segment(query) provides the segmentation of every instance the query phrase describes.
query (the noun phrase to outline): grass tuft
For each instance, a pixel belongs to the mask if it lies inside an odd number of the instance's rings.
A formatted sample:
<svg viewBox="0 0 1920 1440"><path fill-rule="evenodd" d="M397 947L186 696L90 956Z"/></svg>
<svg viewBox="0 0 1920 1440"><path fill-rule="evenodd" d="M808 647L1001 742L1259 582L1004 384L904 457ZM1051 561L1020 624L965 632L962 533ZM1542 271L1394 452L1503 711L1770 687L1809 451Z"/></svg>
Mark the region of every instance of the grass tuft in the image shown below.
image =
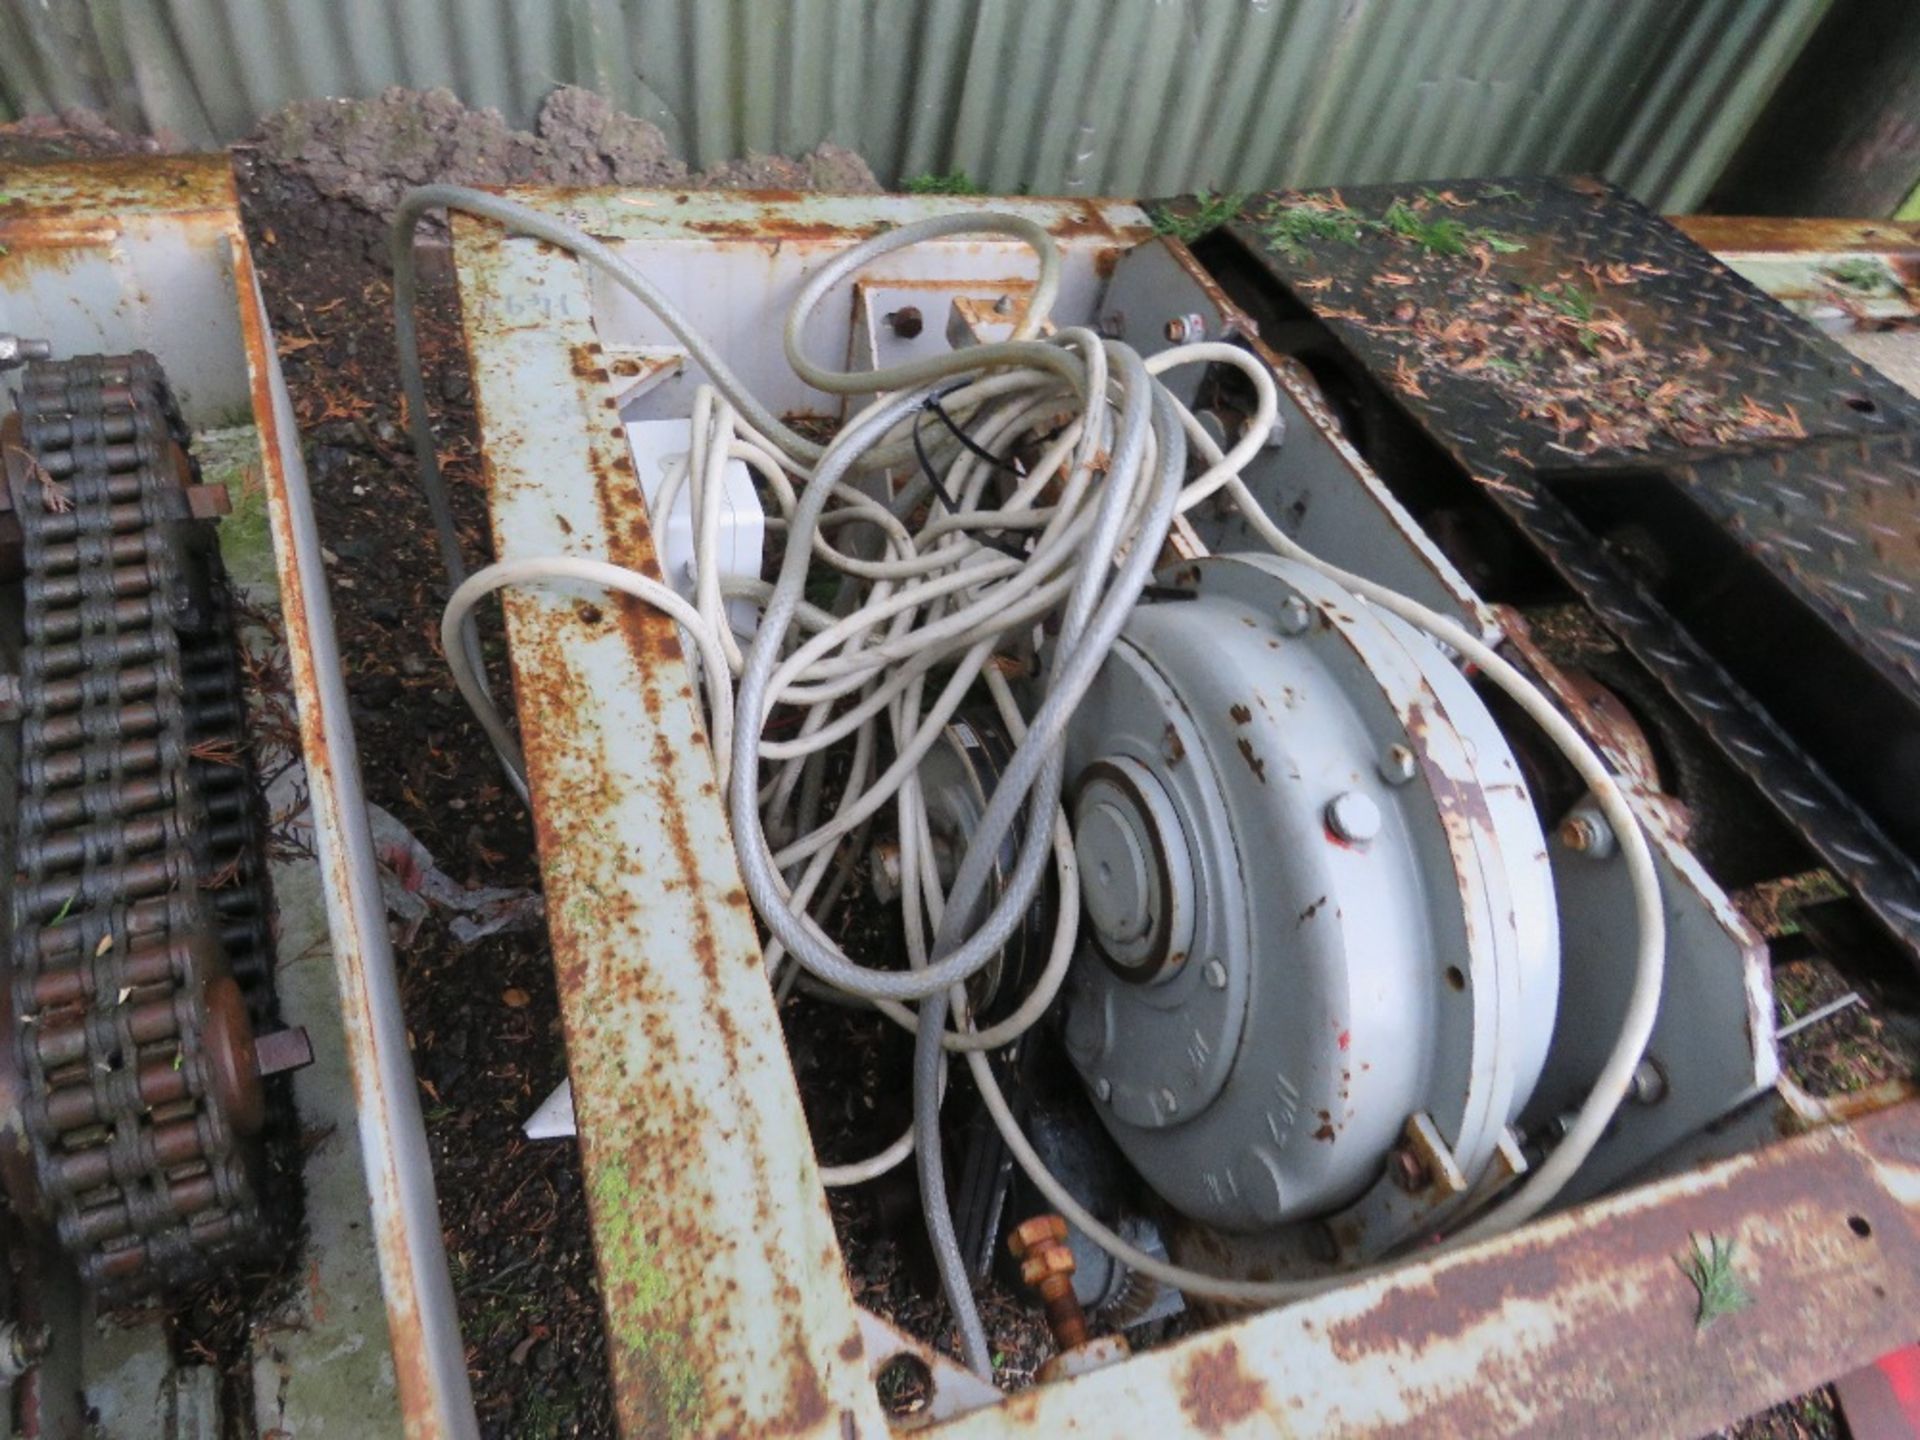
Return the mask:
<svg viewBox="0 0 1920 1440"><path fill-rule="evenodd" d="M1403 201L1395 200L1382 217L1381 224L1385 230L1420 247L1438 254L1459 256L1466 254L1471 242L1471 231L1463 223L1446 216L1425 216Z"/></svg>
<svg viewBox="0 0 1920 1440"><path fill-rule="evenodd" d="M925 173L907 177L901 183L901 188L905 193L929 195L979 195L987 192L963 170L956 170L948 173Z"/></svg>
<svg viewBox="0 0 1920 1440"><path fill-rule="evenodd" d="M1555 286L1524 286L1525 293L1569 318L1583 324L1593 320L1595 312L1594 299L1576 286L1564 282Z"/></svg>
<svg viewBox="0 0 1920 1440"><path fill-rule="evenodd" d="M1697 1292L1696 1328L1704 1330L1721 1317L1738 1312L1751 1304L1752 1298L1734 1269L1735 1242L1708 1234L1707 1248L1703 1250L1698 1236L1690 1236L1689 1254L1677 1263Z"/></svg>
<svg viewBox="0 0 1920 1440"><path fill-rule="evenodd" d="M1155 233L1189 242L1236 219L1248 198L1245 192L1233 192L1216 195L1205 188L1193 193L1194 209L1190 212L1177 211L1165 206L1157 207L1150 216Z"/></svg>
<svg viewBox="0 0 1920 1440"><path fill-rule="evenodd" d="M1357 245L1366 232L1367 222L1344 210L1305 205L1292 205L1277 209L1264 218L1260 226L1260 234L1275 248L1297 257L1310 241L1331 240L1348 245Z"/></svg>
<svg viewBox="0 0 1920 1440"><path fill-rule="evenodd" d="M1314 197L1270 208L1260 218L1258 229L1268 244L1296 259L1311 242L1326 240L1354 246L1370 234L1386 235L1432 254L1454 257L1478 256L1484 269L1492 253L1509 254L1525 250L1525 243L1493 229L1468 225L1447 215L1430 213L1428 206L1465 203L1445 194L1426 193L1414 203L1396 199L1378 220L1354 213L1338 200L1337 192L1329 199Z"/></svg>

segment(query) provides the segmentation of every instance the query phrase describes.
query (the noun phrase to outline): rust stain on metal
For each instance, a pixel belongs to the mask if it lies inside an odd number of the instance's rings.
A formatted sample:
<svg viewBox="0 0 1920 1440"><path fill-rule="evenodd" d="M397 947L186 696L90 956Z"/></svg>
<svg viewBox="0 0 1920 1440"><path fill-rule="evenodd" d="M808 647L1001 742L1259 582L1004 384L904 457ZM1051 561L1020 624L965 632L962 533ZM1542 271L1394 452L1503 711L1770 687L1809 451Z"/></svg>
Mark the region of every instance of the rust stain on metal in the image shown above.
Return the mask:
<svg viewBox="0 0 1920 1440"><path fill-rule="evenodd" d="M1393 1436L1646 1434L1651 1416L1662 1434L1700 1434L1803 1390L1910 1339L1911 1316L1920 1308L1920 1104L1871 1114L1850 1130L1823 1130L1538 1222L1526 1230L1347 1286L1010 1402L951 1423L952 1435L1061 1434L1098 1415L1101 1433L1144 1440L1193 1428L1205 1433ZM1753 1305L1700 1330L1696 1294L1677 1263L1694 1234L1731 1239Z"/></svg>
<svg viewBox="0 0 1920 1440"><path fill-rule="evenodd" d="M1805 1354L1828 1354L1861 1329L1861 1320L1892 1302L1887 1276L1920 1274L1920 1241L1913 1212L1873 1181L1863 1156L1907 1149L1906 1164L1920 1163L1914 1106L1894 1118L1883 1114L1856 1134L1862 1149L1840 1144L1820 1163L1746 1164L1736 1204L1723 1187L1680 1177L1660 1203L1656 1226L1639 1210L1615 1211L1557 1233L1524 1232L1498 1248L1393 1286L1368 1312L1326 1325L1325 1337L1335 1358L1348 1365L1383 1358L1501 1353L1499 1335L1524 1329L1517 1317L1539 1306L1561 1315L1551 1332L1535 1341L1493 1388L1505 1397L1489 1402L1486 1433L1507 1433L1514 1416L1505 1407L1528 1394L1527 1374L1602 1358L1617 1380L1612 1402L1655 1414L1676 1401L1674 1359L1698 1350L1697 1296L1675 1261L1693 1234L1732 1238L1757 1304L1717 1323L1715 1338L1736 1355L1766 1335L1776 1347L1790 1335ZM1686 1365L1690 1405L1722 1408L1729 1419L1754 1408L1749 1365ZM1786 1255L1830 1278L1818 1303L1774 1280ZM1402 1433L1428 1433L1415 1423Z"/></svg>
<svg viewBox="0 0 1920 1440"><path fill-rule="evenodd" d="M796 1350L789 1353L789 1376L786 1413L767 1429L768 1434L806 1435L815 1431L828 1417L830 1406L818 1374L802 1352ZM853 1338L858 1343L857 1333Z"/></svg>
<svg viewBox="0 0 1920 1440"><path fill-rule="evenodd" d="M1218 1434L1267 1410L1267 1385L1243 1367L1238 1343L1229 1337L1200 1347L1184 1364L1180 1379L1180 1403L1183 1411L1202 1434Z"/></svg>
<svg viewBox="0 0 1920 1440"><path fill-rule="evenodd" d="M516 688L528 726L526 754L537 843L547 884L553 957L570 1054L576 1069L618 1053L618 1029L633 1010L611 1006L616 997L638 1007L651 1022L656 1014L645 967L616 965L582 932L588 923L598 935L637 930L633 899L616 881L622 855L605 856L605 872L585 859L605 847L606 837L594 834L595 816L608 797L592 777L605 769L605 741L575 681L563 632L579 623L541 618L529 610L512 622ZM620 1422L629 1435L679 1435L695 1432L703 1422L699 1359L689 1324L676 1313L677 1275L704 1247L693 1218L667 1225L643 1222L635 1210L661 1177L613 1108L610 1083L576 1085L580 1138L595 1222L593 1236L609 1324L608 1349ZM671 1087L659 1083L684 1061L679 1038L669 1025L648 1023L647 1143L671 1147L698 1145L702 1116L689 1097L676 1104Z"/></svg>
<svg viewBox="0 0 1920 1440"><path fill-rule="evenodd" d="M1152 235L1149 226L1118 227L1109 221L1103 207L1095 203L1076 199L1067 213L1048 227L1053 233L1069 239L1084 235L1097 235L1126 244L1138 243Z"/></svg>
<svg viewBox="0 0 1920 1440"><path fill-rule="evenodd" d="M1087 1319L1073 1289L1074 1257L1068 1242L1068 1227L1064 1218L1054 1213L1034 1216L1015 1227L1007 1242L1010 1254L1020 1262L1022 1280L1037 1293L1042 1302L1055 1343L1063 1352L1085 1344L1089 1337Z"/></svg>
<svg viewBox="0 0 1920 1440"><path fill-rule="evenodd" d="M170 226L206 223L238 234L232 173L224 156L144 156L136 158L105 158L78 163L10 169L0 207L0 239L11 245L67 245L113 236L128 218L163 214Z"/></svg>
<svg viewBox="0 0 1920 1440"><path fill-rule="evenodd" d="M653 536L630 453L622 445L611 459L603 459L596 448L592 477L596 504L609 543L608 557L613 563L661 579ZM653 607L628 595L612 596L620 628L637 666L648 676L661 673L692 695L683 669L662 669L669 666L684 666L684 654L676 626ZM658 702L658 692L650 685L645 698L651 712Z"/></svg>
<svg viewBox="0 0 1920 1440"><path fill-rule="evenodd" d="M1197 261L1184 243L1171 237L1165 237L1162 241L1168 252L1189 278L1206 296L1208 302L1217 312L1221 321L1221 336L1212 338L1240 337L1245 339L1262 359L1271 365L1277 360L1260 339L1258 326L1248 314L1230 298L1216 279Z"/></svg>
<svg viewBox="0 0 1920 1440"><path fill-rule="evenodd" d="M792 243L845 245L883 232L895 222L880 220L861 222L795 213L782 207L801 209L817 204L823 197L788 190L738 192L729 198L745 205L764 207L749 213L692 218L672 217L673 228L721 242L740 242L776 248ZM1094 257L1101 274L1111 269L1124 247L1151 237L1150 227L1144 223L1115 225L1100 204L1075 197L1061 197L1049 202L1062 208L1044 225L1049 232L1068 242L1094 237L1112 241ZM643 202L639 207L642 213L652 205L686 205L694 201L710 202L711 195L683 192L625 192ZM576 197L582 200L605 200L605 191L561 189L542 189L536 198L545 203ZM982 210L994 209L993 196L972 203ZM1022 205L1036 203L1032 198L1022 197Z"/></svg>
<svg viewBox="0 0 1920 1440"><path fill-rule="evenodd" d="M405 1215L390 1177L369 1170L365 1179L374 1198L375 1236L395 1379L405 1434L424 1440L442 1433ZM283 575L298 570L282 459L283 447L297 448L297 438L283 435L270 380L275 357L257 308L256 273L239 221L230 172L221 163L217 180L229 203L230 246L253 414L260 433L263 472L273 543ZM302 756L315 806L337 802L336 762L320 705L309 616L298 584L282 588L282 617L291 683L296 697ZM379 1082L369 990L362 946L353 934L331 936L357 1109L386 1130L386 1092ZM343 848L327 846L321 848L327 891L344 895L353 889ZM350 823L350 816L334 815L335 829Z"/></svg>
<svg viewBox="0 0 1920 1440"><path fill-rule="evenodd" d="M617 1415L625 1435L826 1434L869 1423L849 1387L849 1368L871 1398L829 1218L809 1168L777 1187L763 1157L806 1151L802 1121L782 1108L794 1087L783 1051L765 1026L740 1020L762 1002L738 986L765 986L749 903L735 870L694 694L675 626L654 608L622 595L584 606L525 591L505 596L513 670L579 1127ZM575 436L584 482L563 526L616 564L659 577L651 529L622 425L591 423L612 393L605 347L576 325L545 362L584 419ZM536 424L508 399L518 381L499 358L500 336L469 333L477 406L489 457L488 485L498 553L513 553L511 507L527 505ZM800 1282L790 1250L802 1242L823 1268ZM607 669L605 658L608 620L615 625L626 664ZM644 842L630 828L637 814L648 816ZM751 1302L751 1323L733 1313Z"/></svg>
<svg viewBox="0 0 1920 1440"><path fill-rule="evenodd" d="M1582 735L1599 750L1612 768L1631 781L1632 796L1653 840L1675 860L1674 875L1708 902L1717 920L1746 948L1757 955L1762 945L1758 935L1721 892L1705 889L1692 864L1679 863L1680 849L1693 822L1685 804L1661 790L1651 746L1629 713L1623 722L1614 706L1597 704L1593 686L1582 685L1576 675L1557 665L1532 639L1523 616L1506 606L1495 606L1494 612L1508 647L1528 669L1543 682Z"/></svg>
<svg viewBox="0 0 1920 1440"><path fill-rule="evenodd" d="M1812 252L1829 254L1872 253L1920 257L1920 222L1807 217L1753 217L1706 215L1670 216L1671 222L1702 248L1719 254Z"/></svg>
<svg viewBox="0 0 1920 1440"><path fill-rule="evenodd" d="M969 276L963 280L946 277L888 277L858 280L855 284L880 291L926 291L938 294L959 290L1014 294L1030 294L1035 285L1033 277L1013 274L1002 276Z"/></svg>
<svg viewBox="0 0 1920 1440"><path fill-rule="evenodd" d="M691 221L684 227L714 239L735 240L775 247L791 242L838 243L871 237L889 228L884 222L854 225L825 220L803 220L775 210L753 217Z"/></svg>
<svg viewBox="0 0 1920 1440"><path fill-rule="evenodd" d="M1638 783L1657 790L1660 783L1657 759L1651 742L1638 720L1613 691L1588 672L1576 667L1565 667L1562 671L1568 687L1579 696L1595 730L1606 737L1611 748L1624 763L1623 768Z"/></svg>
<svg viewBox="0 0 1920 1440"><path fill-rule="evenodd" d="M604 382L611 381L611 372L602 359L603 348L598 341L574 345L570 348L571 372L576 379Z"/></svg>
<svg viewBox="0 0 1920 1440"><path fill-rule="evenodd" d="M1241 735L1237 740L1237 748L1250 769L1262 785L1266 783L1264 759L1257 755L1249 738Z"/></svg>

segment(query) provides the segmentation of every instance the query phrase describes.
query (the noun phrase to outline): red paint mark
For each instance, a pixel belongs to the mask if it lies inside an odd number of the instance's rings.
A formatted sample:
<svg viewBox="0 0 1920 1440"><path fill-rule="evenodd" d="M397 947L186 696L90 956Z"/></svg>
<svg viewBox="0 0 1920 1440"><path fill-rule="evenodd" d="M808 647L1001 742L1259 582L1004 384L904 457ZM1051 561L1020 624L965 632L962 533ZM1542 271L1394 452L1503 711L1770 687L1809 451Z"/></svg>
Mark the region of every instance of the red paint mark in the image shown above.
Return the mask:
<svg viewBox="0 0 1920 1440"><path fill-rule="evenodd" d="M1916 1433L1920 1433L1920 1347L1910 1346L1881 1358L1875 1366L1886 1378L1904 1417L1916 1427Z"/></svg>
<svg viewBox="0 0 1920 1440"><path fill-rule="evenodd" d="M1350 1031L1346 1030L1342 1030L1339 1035L1337 1041L1339 1049L1343 1051L1350 1049L1351 1040Z"/></svg>

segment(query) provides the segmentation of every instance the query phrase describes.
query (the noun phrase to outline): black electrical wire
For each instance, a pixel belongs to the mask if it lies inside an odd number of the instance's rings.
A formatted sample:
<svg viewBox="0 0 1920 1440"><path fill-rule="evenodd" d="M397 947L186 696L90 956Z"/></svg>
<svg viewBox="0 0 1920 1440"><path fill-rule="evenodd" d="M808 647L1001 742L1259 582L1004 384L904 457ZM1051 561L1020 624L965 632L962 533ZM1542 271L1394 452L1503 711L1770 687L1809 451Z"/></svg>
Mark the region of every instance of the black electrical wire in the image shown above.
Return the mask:
<svg viewBox="0 0 1920 1440"><path fill-rule="evenodd" d="M961 508L933 466L925 448L921 430L922 421L929 410L936 414L964 447L993 466L1016 476L1021 474L1015 466L986 450L961 429L948 412L939 403L939 395L932 395L927 398L915 415L911 436L914 453L923 475L949 513L958 514ZM1016 560L1027 559L1026 543L1008 539L1003 531L979 533L976 538L982 543Z"/></svg>

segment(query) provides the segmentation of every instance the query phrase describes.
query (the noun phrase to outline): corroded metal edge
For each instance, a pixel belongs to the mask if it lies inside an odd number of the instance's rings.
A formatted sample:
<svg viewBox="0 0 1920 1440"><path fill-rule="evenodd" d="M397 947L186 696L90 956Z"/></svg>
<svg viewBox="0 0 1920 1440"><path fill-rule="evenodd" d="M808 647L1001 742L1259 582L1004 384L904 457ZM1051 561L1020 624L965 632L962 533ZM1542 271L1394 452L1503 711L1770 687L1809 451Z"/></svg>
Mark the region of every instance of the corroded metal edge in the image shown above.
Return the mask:
<svg viewBox="0 0 1920 1440"><path fill-rule="evenodd" d="M165 217L170 223L197 217L239 233L238 201L229 164L224 155L110 157L58 165L8 167L0 194L0 227L8 230L10 242L46 246L111 228L129 218Z"/></svg>
<svg viewBox="0 0 1920 1440"><path fill-rule="evenodd" d="M291 402L285 388L227 165L221 159L205 162L219 171L228 198L225 214L276 561L291 682L295 694L317 856L356 1099L357 1121L401 1414L408 1440L439 1440L478 1434L400 998L318 538Z"/></svg>
<svg viewBox="0 0 1920 1440"><path fill-rule="evenodd" d="M1216 1436L1693 1436L1792 1395L1911 1339L1911 1318L1920 1306L1920 1106L1909 1103L1556 1216L1517 1233L1255 1317L1060 1385L1039 1388L938 1428L939 1436L1070 1435L1162 1437L1176 1432ZM1692 1239L1732 1241L1735 1270L1752 1303L1702 1327L1697 1294L1681 1267Z"/></svg>
<svg viewBox="0 0 1920 1440"><path fill-rule="evenodd" d="M537 586L505 597L515 696L527 759L602 1295L617 1414L625 1434L886 1434L825 1200L685 661L674 627L648 608L587 587ZM624 432L599 295L579 266L549 247L503 238L493 225L456 216L454 248L497 556L596 555L657 575L654 546ZM886 225L968 205L1030 214L1080 256L1075 283L1089 290L1123 249L1151 233L1138 209L1111 202L527 190L521 195L601 235L750 249L781 282Z"/></svg>
<svg viewBox="0 0 1920 1440"><path fill-rule="evenodd" d="M1690 214L1665 217L1697 244L1725 261L1730 256L1753 254L1875 254L1920 263L1920 223L1902 220Z"/></svg>
<svg viewBox="0 0 1920 1440"><path fill-rule="evenodd" d="M507 595L508 630L601 1288L617 1419L628 1436L885 1434L844 1272L681 648L673 624L640 603L617 602L595 588L538 587ZM455 223L457 265L499 557L563 553L597 555L657 575L653 541L582 273L578 266L462 218ZM532 292L544 301L531 308L511 301Z"/></svg>

